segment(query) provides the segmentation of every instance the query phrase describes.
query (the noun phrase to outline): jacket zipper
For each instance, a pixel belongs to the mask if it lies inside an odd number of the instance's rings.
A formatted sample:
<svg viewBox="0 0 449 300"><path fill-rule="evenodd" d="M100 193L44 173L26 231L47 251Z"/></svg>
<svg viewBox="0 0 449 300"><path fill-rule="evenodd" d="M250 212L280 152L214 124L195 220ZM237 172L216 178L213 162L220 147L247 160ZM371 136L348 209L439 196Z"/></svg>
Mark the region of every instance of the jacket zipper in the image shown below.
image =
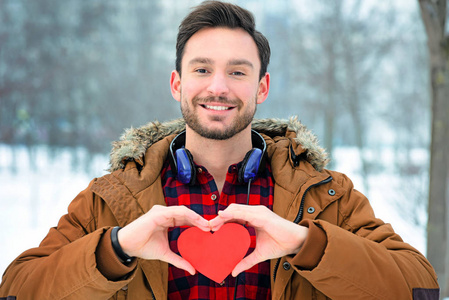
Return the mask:
<svg viewBox="0 0 449 300"><path fill-rule="evenodd" d="M308 191L312 188L323 184L328 183L333 180L332 176L329 176L329 177L320 182L314 184L308 187L304 193L302 197L299 211L294 221L293 222L297 224L302 220L303 216L304 207L305 197ZM276 280L276 276L277 272L281 259L282 258L278 258L274 267L273 278L274 282Z"/></svg>

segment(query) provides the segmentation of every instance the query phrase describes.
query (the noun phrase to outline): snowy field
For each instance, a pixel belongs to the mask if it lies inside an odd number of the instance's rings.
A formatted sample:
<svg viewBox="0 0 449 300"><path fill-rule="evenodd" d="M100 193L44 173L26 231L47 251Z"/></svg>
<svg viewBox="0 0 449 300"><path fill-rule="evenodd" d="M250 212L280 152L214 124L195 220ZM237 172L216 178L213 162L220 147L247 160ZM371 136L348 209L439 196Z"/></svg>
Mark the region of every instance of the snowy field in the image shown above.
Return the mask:
<svg viewBox="0 0 449 300"><path fill-rule="evenodd" d="M49 156L47 147L39 147L35 153L35 167L31 168L28 153L25 147L16 147L15 156L16 166L12 167L13 153L11 148L0 144L0 239L3 245L0 249L0 275L4 271L10 262L24 250L37 246L47 233L50 227L56 226L60 217L66 213L68 204L79 192L86 188L89 182L95 177L103 175L108 166L108 156L93 156L90 171L86 172L80 168L73 168L72 158L68 150L62 150ZM382 219L387 223L391 223L396 232L400 234L405 241L425 254L425 231L404 219L392 203L391 198L399 196L397 176L390 170L385 170L370 178L370 193L369 197L377 217ZM363 185L358 172L359 166L358 151L349 149L336 149L335 156L336 165L334 169L347 174L353 181L356 188L363 192ZM80 148L77 152L79 161L83 162L88 154ZM387 152L382 159L392 159ZM420 153L417 158L425 159L425 154ZM401 187L405 189L410 187Z"/></svg>

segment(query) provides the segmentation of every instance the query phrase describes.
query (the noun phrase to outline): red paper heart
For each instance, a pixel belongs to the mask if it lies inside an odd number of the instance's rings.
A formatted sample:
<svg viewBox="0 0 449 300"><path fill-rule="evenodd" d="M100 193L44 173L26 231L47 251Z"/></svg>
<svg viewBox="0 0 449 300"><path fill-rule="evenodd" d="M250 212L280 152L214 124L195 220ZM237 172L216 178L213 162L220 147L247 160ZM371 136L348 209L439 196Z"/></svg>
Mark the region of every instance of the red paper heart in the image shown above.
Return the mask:
<svg viewBox="0 0 449 300"><path fill-rule="evenodd" d="M178 239L178 249L182 257L188 261L197 271L216 282L220 283L231 273L234 268L242 259L248 251L250 244L250 235L247 229L240 224L232 223L227 223L214 233L209 232L205 232L196 227L192 227L182 232Z"/></svg>

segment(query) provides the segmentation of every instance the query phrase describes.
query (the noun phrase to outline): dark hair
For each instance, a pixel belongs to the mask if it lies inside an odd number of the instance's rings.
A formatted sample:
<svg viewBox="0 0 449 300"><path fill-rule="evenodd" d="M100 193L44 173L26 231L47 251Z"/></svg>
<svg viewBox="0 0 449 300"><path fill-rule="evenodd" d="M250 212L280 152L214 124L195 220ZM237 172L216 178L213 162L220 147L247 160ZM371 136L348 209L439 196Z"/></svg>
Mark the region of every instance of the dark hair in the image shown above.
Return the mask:
<svg viewBox="0 0 449 300"><path fill-rule="evenodd" d="M176 69L181 75L181 63L186 43L195 33L204 28L218 27L235 28L241 28L247 32L253 39L257 47L261 64L260 75L260 79L266 74L270 58L270 48L268 40L259 31L255 30L255 21L252 13L245 9L233 4L216 1L205 1L194 9L191 13L184 18L179 27L176 48Z"/></svg>

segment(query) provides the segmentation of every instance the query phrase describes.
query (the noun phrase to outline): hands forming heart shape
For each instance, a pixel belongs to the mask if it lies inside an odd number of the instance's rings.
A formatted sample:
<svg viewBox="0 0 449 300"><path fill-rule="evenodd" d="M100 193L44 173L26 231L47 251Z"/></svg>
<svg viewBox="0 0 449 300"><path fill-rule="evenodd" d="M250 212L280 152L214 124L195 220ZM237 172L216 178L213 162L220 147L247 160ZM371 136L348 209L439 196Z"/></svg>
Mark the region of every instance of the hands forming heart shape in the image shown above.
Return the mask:
<svg viewBox="0 0 449 300"><path fill-rule="evenodd" d="M175 206L167 207L155 205L152 209L145 214L121 229L118 233L118 240L123 250L127 255L147 259L157 259L169 263L178 268L183 269L193 275L197 271L220 284L232 271L232 276L236 276L240 273L263 261L288 255L298 253L308 234L308 228L282 218L264 206L252 206L236 204L231 204L224 210L218 212L218 216L208 221L195 212L184 206ZM168 229L177 226L192 226L180 235L178 239L178 248L182 257L171 251L168 239ZM248 251L251 239L248 230L240 224L247 224L255 230L256 245L254 251L245 257Z"/></svg>

